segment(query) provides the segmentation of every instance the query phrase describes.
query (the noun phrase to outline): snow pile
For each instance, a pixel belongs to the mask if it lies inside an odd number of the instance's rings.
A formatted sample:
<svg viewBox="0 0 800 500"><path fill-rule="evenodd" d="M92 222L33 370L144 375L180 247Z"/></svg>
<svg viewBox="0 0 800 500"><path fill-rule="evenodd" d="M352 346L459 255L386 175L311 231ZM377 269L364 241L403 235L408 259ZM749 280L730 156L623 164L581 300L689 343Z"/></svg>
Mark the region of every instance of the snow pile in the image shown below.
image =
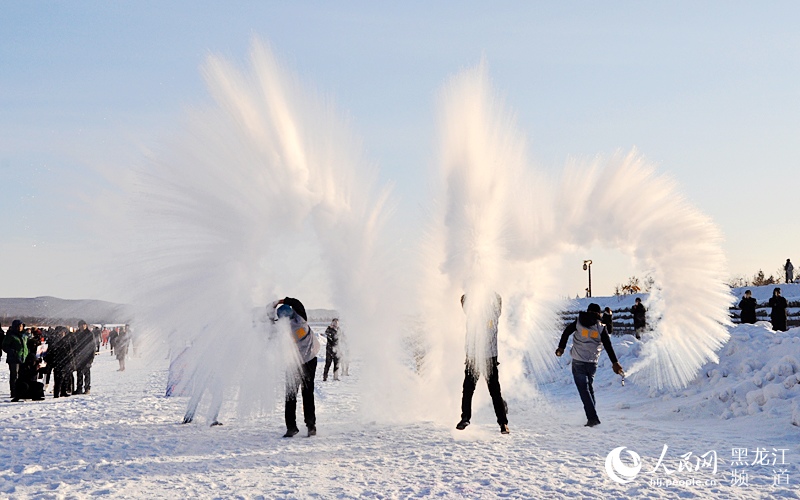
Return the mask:
<svg viewBox="0 0 800 500"><path fill-rule="evenodd" d="M800 427L800 332L800 328L795 328L786 332L772 331L769 322L759 322L754 325L740 325L731 330L731 341L720 351L720 364L707 364L688 389L701 391L709 409L724 419L764 412L771 416L780 417L791 407L793 411L792 424Z"/></svg>

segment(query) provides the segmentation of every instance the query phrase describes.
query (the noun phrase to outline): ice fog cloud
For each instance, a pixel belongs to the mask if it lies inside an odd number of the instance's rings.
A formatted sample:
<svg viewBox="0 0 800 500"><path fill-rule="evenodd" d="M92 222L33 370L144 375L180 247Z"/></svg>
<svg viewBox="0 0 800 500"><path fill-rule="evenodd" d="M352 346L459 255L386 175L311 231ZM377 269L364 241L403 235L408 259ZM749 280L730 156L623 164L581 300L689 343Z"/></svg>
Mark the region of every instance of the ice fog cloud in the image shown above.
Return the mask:
<svg viewBox="0 0 800 500"><path fill-rule="evenodd" d="M282 398L284 374L297 366L287 344L265 318L264 307L275 299L293 295L314 309L303 296L322 292L339 312L355 357L360 360L364 413L381 420L431 418L447 421L457 412L466 348L477 358L485 357L485 325L491 320L495 293L502 297L499 344L501 382L508 398L534 395L536 379L546 378L554 365L553 352L560 329L553 265L565 251L600 244L625 252L655 278L657 287L647 303L656 327L640 361L628 371L641 382L660 387L684 386L726 340L728 293L723 283L724 262L715 225L680 196L676 187L635 152L567 166L560 181L531 168L524 137L512 113L492 88L485 62L454 76L440 91L440 156L431 180L439 188L417 248L399 247L388 224L395 206L390 186L378 186L375 166L364 157L362 145L336 107L280 64L269 47L255 40L247 68L239 68L218 57L210 57L203 70L213 102L188 111L184 128L168 139L130 178L127 218L133 233L128 258L129 282L135 293L139 331L166 339L173 353L191 345L190 372L195 374L198 391L220 392L237 400L240 413L250 415L268 411ZM303 281L309 255L320 256L322 275L312 289ZM462 309L460 295L469 297Z"/></svg>

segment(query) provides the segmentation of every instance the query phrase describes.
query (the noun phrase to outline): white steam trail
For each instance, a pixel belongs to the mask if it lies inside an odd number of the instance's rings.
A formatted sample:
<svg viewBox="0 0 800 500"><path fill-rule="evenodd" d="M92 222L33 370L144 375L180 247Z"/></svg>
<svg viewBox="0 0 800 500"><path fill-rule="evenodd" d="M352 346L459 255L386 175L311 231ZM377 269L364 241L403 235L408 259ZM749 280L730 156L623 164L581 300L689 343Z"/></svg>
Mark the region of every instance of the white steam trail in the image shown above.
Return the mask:
<svg viewBox="0 0 800 500"><path fill-rule="evenodd" d="M457 408L458 389L462 375L458 361L463 356L465 335L469 346L486 344L474 339L486 329L472 327L486 323L487 309L479 306L489 302L493 291L503 296L503 314L500 321L500 371L504 394L523 396L530 375L546 378L561 329L556 313L562 305L555 302L551 287L558 279L551 264L566 251L601 245L627 253L656 280L656 289L647 302L651 324L656 328L643 350L644 356L627 371L635 380L659 388L685 386L726 341L730 295L725 284L725 262L717 227L679 195L673 182L657 173L636 152L583 166L569 165L560 185L530 171L525 155L525 143L511 116L491 91L484 62L458 75L442 90L442 119L441 196L426 235L423 260L434 263L426 269L419 296L436 303L436 315L426 319L425 330L434 333L427 339L425 375L430 381L425 390L432 401L445 402L446 408ZM461 312L458 300L462 292L480 299Z"/></svg>
<svg viewBox="0 0 800 500"><path fill-rule="evenodd" d="M655 326L652 338L644 346L642 358L627 372L644 383L659 388L683 387L691 381L705 362L718 360L716 352L730 338L726 326L731 325L727 310L733 299L725 282L725 257L721 247L721 234L710 218L700 212L680 195L674 182L667 177L656 173L635 150L625 155L619 154L603 162L599 160L587 168L571 167L566 172L554 212L563 242L583 247L600 244L626 252L655 280L655 287L646 304L650 324Z"/></svg>
<svg viewBox="0 0 800 500"><path fill-rule="evenodd" d="M501 385L505 392L519 397L529 394L528 376L545 374L554 364L550 344L537 339L544 332L551 336L555 310L547 294L550 277L539 268L540 263L521 259L530 243L528 233L520 230L528 224L541 227L545 223L539 216L524 221L526 198L543 195L526 172L525 141L515 128L514 118L492 94L484 63L455 77L441 91L441 198L432 216L423 251L422 291L416 294L424 302L418 307L435 312L426 316L424 329L429 332L423 374L427 381L424 392L441 410L437 418L452 418L459 407L460 389L464 371L465 349L479 363L488 356L487 325L491 318L495 292L503 298L498 337ZM485 390L476 390L476 406L485 396ZM463 311L460 302L462 293L467 297Z"/></svg>
<svg viewBox="0 0 800 500"><path fill-rule="evenodd" d="M285 295L299 298L310 309L319 306L302 297L307 265L319 254L327 265L329 283L317 284L331 289L331 303L346 319L351 342L356 350L376 330L375 319L383 314L373 291L381 287L381 277L375 270L375 256L382 251L380 233L386 218L389 190L377 190L375 169L362 157L362 146L330 104L302 85L297 78L279 65L269 48L254 41L249 70L239 70L218 57L210 57L204 69L213 103L190 114L185 131L177 135L135 175L131 220L135 226L136 243L132 248L131 282L135 288L139 330L168 337L174 350L191 343L192 361L197 380L224 387L227 395L239 395L239 412L246 415L270 410L283 393L285 372L295 369L298 361L280 331L267 322L264 306ZM378 365L392 366L392 335L377 341L371 357Z"/></svg>

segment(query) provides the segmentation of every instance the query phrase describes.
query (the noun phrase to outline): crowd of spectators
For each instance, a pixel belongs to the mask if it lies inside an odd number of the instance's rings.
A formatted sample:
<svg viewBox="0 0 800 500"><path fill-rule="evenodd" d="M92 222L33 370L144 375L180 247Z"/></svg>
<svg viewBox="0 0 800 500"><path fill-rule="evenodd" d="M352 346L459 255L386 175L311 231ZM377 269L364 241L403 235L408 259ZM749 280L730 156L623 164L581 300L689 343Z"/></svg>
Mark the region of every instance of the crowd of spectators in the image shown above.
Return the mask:
<svg viewBox="0 0 800 500"><path fill-rule="evenodd" d="M14 320L6 332L0 328L0 341L9 369L9 389L12 402L24 399L43 400L50 389L50 381L53 380L52 393L54 398L91 393L91 369L95 356L99 355L102 347L110 350L111 355L116 355L120 366L119 371L123 371L131 339L128 325L107 328L100 325L89 325L81 319L77 328L62 326L42 328L35 326L28 327L19 320Z"/></svg>

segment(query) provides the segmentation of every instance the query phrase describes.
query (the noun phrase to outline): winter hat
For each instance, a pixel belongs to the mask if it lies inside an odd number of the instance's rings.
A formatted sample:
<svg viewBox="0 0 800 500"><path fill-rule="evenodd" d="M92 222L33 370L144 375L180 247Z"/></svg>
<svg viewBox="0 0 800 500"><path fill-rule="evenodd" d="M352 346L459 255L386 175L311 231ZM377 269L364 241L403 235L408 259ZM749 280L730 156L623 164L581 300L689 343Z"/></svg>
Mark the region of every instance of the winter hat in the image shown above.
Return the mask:
<svg viewBox="0 0 800 500"><path fill-rule="evenodd" d="M15 329L15 330L19 328L22 324L21 320L20 320L16 319L18 320L13 320L11 327L11 328Z"/></svg>
<svg viewBox="0 0 800 500"><path fill-rule="evenodd" d="M590 303L587 309L587 312L600 313L602 312L601 308L598 304L594 303Z"/></svg>

